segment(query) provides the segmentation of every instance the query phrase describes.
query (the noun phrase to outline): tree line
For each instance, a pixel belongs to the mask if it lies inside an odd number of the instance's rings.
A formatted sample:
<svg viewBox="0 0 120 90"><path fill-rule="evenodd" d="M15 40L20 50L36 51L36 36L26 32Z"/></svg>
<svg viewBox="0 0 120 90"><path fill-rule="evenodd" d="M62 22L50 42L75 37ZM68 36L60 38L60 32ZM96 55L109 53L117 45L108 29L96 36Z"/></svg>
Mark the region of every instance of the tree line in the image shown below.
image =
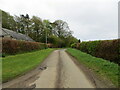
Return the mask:
<svg viewBox="0 0 120 90"><path fill-rule="evenodd" d="M19 33L25 34L30 37L37 42L46 43L47 40L47 43L50 43L56 46L57 47L69 47L71 44L76 43L79 41L71 34L73 33L70 29L67 22L66 22L62 20L56 20L53 22L48 21L50 20L43 20L40 18L36 16L32 16L30 19L30 17L27 13L26 15L22 14L18 16L13 16L8 13L4 11L0 11L2 12L2 27L5 28L15 31Z"/></svg>

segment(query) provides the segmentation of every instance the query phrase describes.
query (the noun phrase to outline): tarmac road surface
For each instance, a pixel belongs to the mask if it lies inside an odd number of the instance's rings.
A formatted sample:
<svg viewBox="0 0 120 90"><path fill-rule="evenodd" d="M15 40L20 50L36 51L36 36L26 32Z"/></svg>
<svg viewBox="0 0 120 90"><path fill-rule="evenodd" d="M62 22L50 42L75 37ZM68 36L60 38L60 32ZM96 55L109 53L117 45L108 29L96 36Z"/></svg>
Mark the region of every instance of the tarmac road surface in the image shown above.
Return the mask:
<svg viewBox="0 0 120 90"><path fill-rule="evenodd" d="M93 88L95 87L88 79L84 74L82 70L79 68L78 67L69 56L65 51L66 50L57 50L53 52L46 60L46 62L44 66L46 67L46 69L42 71L43 72L39 74L40 79L39 77L37 80L30 84L31 85L35 85L37 89L38 88Z"/></svg>
<svg viewBox="0 0 120 90"><path fill-rule="evenodd" d="M95 85L87 76L82 70L65 51L65 49L61 49L63 50L56 50L51 53L43 62L42 64L35 69L22 76L15 79L4 84L3 83L3 88L95 88Z"/></svg>

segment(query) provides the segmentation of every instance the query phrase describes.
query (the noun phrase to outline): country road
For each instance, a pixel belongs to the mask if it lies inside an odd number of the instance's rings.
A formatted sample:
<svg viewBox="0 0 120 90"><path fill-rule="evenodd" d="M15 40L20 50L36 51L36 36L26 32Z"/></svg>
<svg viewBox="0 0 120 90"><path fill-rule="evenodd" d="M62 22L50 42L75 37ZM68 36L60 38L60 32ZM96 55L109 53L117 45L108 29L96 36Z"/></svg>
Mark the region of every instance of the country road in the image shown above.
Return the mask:
<svg viewBox="0 0 120 90"><path fill-rule="evenodd" d="M40 75L40 78L36 80L36 81L32 83L35 84L36 84L36 88L47 88L45 87L52 88L92 88L94 87L91 83L85 76L83 73L74 63L64 50L57 50L55 51L54 51L48 59L45 66L47 66L47 69L43 71Z"/></svg>
<svg viewBox="0 0 120 90"><path fill-rule="evenodd" d="M32 71L27 74L20 77L7 83L3 84L3 88L95 88L95 86L94 84L85 74L74 62L70 56L66 53L64 49L62 50L56 50L51 53L44 61L39 67Z"/></svg>

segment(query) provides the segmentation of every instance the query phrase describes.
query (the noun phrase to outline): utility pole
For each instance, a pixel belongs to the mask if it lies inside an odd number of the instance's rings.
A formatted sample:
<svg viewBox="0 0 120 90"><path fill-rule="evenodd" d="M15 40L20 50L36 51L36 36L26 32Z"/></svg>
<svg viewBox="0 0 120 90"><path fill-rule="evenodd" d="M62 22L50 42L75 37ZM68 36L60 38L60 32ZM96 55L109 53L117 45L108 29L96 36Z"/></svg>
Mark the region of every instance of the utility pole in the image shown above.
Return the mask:
<svg viewBox="0 0 120 90"><path fill-rule="evenodd" d="M46 31L46 47L47 45L47 29Z"/></svg>
<svg viewBox="0 0 120 90"><path fill-rule="evenodd" d="M46 49L47 47L47 33L46 22L44 20L44 25L45 35L45 39Z"/></svg>
<svg viewBox="0 0 120 90"><path fill-rule="evenodd" d="M44 25L45 35L45 39L46 49L47 47L47 30L45 26L47 25L45 24Z"/></svg>

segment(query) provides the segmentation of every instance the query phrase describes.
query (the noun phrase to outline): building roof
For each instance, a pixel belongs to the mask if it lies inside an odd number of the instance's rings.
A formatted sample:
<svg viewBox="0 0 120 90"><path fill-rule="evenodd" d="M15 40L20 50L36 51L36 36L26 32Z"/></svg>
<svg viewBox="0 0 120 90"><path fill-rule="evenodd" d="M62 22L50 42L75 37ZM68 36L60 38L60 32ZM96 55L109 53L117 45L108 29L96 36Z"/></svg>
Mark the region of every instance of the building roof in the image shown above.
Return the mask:
<svg viewBox="0 0 120 90"><path fill-rule="evenodd" d="M30 38L30 37L20 33L18 33L14 31L3 28L2 29L2 34L0 34L0 38L1 36L5 36L9 35L13 38L17 40L21 40L30 41L34 41L34 40Z"/></svg>

